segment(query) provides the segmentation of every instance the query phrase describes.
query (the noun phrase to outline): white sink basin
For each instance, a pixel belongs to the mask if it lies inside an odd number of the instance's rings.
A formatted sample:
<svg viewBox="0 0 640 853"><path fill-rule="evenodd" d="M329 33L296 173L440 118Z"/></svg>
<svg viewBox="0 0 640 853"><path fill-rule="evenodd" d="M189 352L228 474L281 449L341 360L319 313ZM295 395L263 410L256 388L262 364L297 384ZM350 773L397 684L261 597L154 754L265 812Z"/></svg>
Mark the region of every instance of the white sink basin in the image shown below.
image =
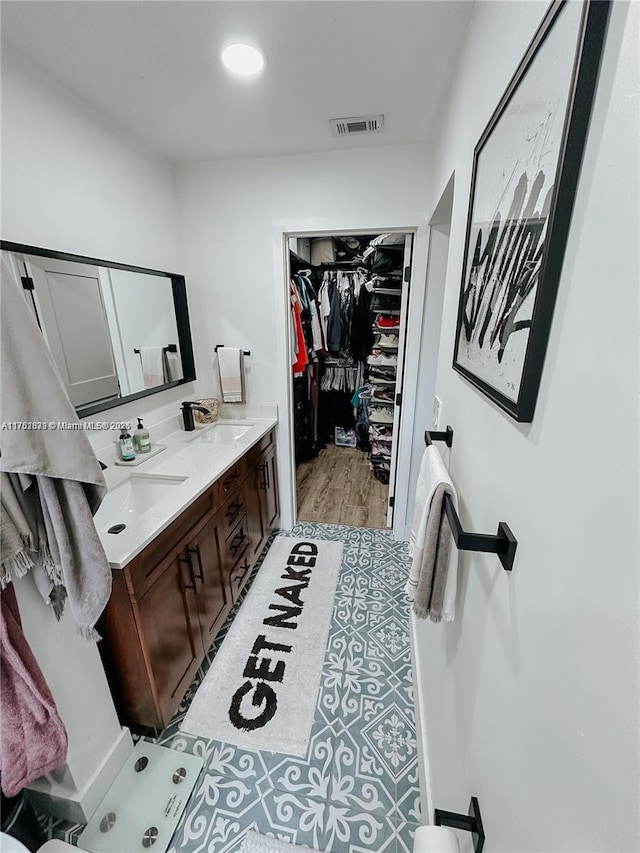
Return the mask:
<svg viewBox="0 0 640 853"><path fill-rule="evenodd" d="M200 434L189 440L195 443L230 445L235 442L252 428L252 424L240 423L214 423L203 430Z"/></svg>
<svg viewBox="0 0 640 853"><path fill-rule="evenodd" d="M104 531L115 525L126 524L133 521L165 497L172 488L184 482L186 477L162 475L146 475L133 473L123 482L109 491L94 518L96 528L100 531Z"/></svg>

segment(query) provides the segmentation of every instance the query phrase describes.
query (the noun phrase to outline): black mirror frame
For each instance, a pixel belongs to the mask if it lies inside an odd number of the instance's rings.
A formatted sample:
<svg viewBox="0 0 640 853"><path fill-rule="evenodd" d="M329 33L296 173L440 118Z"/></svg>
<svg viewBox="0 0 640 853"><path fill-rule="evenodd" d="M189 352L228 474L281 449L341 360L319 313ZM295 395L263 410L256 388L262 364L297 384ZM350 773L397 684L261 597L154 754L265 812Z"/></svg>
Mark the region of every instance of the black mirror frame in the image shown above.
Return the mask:
<svg viewBox="0 0 640 853"><path fill-rule="evenodd" d="M116 401L103 402L76 408L77 415L81 418L124 405L128 403L195 380L196 375L191 333L189 319L185 279L183 275L62 252L9 241L0 240L0 250L61 260L158 276L171 280L179 346L182 362L183 375L182 379L121 397Z"/></svg>

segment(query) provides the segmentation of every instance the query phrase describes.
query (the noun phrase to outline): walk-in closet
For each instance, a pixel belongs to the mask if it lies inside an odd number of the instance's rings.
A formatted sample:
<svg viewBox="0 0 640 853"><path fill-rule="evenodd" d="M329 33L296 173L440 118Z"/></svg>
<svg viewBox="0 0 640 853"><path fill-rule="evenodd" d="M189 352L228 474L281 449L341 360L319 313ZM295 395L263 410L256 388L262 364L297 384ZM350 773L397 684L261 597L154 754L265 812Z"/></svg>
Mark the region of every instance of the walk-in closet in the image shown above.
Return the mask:
<svg viewBox="0 0 640 853"><path fill-rule="evenodd" d="M412 235L401 233L289 238L292 397L294 430L298 519L384 529L392 524L399 422L401 413L405 334L411 263Z"/></svg>

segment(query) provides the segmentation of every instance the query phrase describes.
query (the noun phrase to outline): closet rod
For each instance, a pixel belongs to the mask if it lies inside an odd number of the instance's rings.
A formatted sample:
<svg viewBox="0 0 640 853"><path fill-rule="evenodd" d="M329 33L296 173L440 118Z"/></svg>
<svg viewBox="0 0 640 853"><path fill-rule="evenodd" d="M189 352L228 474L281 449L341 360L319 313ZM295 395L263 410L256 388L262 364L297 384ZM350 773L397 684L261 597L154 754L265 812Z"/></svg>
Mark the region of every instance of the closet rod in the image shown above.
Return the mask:
<svg viewBox="0 0 640 853"><path fill-rule="evenodd" d="M163 350L167 352L177 352L177 345L173 344L170 344L164 347L163 346ZM140 349L138 348L134 348L134 353L138 354L140 353Z"/></svg>
<svg viewBox="0 0 640 853"><path fill-rule="evenodd" d="M223 348L226 346L224 345L219 344L215 346L214 351L216 354L218 351L218 349ZM243 353L246 357L251 355L251 351L244 351L243 349Z"/></svg>
<svg viewBox="0 0 640 853"><path fill-rule="evenodd" d="M504 522L499 522L497 535L471 533L464 530L462 526L454 505L448 492L444 497L443 504L451 529L453 538L457 549L489 553L496 553L505 571L512 571L517 545L517 541L508 525ZM425 431L425 443L428 447L435 440L444 441L450 448L453 440L453 429L448 425L445 432L435 432Z"/></svg>

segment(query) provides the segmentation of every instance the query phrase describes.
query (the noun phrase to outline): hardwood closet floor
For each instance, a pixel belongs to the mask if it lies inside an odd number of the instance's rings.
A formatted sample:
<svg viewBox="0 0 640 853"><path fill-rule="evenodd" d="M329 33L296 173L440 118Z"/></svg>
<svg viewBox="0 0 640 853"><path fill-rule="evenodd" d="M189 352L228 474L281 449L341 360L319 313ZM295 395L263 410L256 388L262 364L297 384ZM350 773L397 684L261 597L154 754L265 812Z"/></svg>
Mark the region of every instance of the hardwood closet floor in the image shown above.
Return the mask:
<svg viewBox="0 0 640 853"><path fill-rule="evenodd" d="M369 528L386 528L388 487L377 480L371 472L366 454L356 448L339 447L329 445L322 450L317 458L301 464L297 470L298 521L308 521L341 524Z"/></svg>

